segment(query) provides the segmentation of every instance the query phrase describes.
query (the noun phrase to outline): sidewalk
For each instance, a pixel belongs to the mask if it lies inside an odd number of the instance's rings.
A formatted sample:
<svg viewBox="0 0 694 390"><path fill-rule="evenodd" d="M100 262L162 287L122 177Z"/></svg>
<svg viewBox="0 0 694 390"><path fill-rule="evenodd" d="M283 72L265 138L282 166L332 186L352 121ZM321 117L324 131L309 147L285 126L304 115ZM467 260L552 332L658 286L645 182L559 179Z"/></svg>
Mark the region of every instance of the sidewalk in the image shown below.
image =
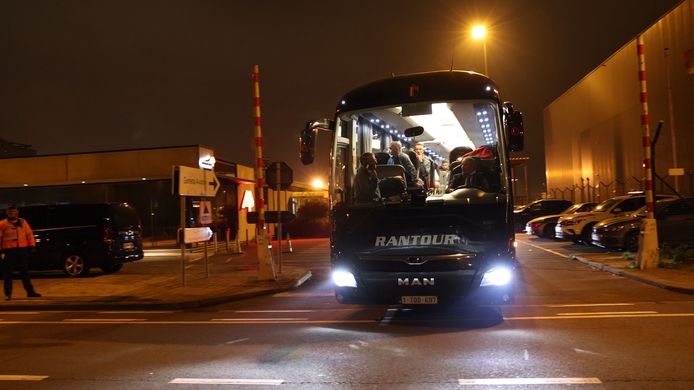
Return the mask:
<svg viewBox="0 0 694 390"><path fill-rule="evenodd" d="M688 294L694 294L694 265L682 266L676 269L666 268L655 268L644 271L637 268L631 268L630 265L635 261L632 259L623 259L621 253L585 253L572 256L573 259L601 270L605 271L634 280L661 288Z"/></svg>
<svg viewBox="0 0 694 390"><path fill-rule="evenodd" d="M180 252L173 248L146 250L144 259L133 263L126 263L120 271L112 274L104 274L98 269L93 269L86 278L70 278L59 272L32 273L32 282L37 291L42 294L42 298L28 298L19 280L14 280L12 301L0 300L0 311L19 310L167 310L202 307L267 294L275 293L298 287L312 276L308 267L293 266L285 263L277 281L258 281L255 245L244 248L244 254L227 253L220 244L221 252L213 256L211 250L208 262L209 279L206 275L203 253L199 250L186 254L186 284L182 286ZM327 240L311 240L294 240L294 253L282 255L285 261L304 257L302 249L323 246L327 255Z"/></svg>

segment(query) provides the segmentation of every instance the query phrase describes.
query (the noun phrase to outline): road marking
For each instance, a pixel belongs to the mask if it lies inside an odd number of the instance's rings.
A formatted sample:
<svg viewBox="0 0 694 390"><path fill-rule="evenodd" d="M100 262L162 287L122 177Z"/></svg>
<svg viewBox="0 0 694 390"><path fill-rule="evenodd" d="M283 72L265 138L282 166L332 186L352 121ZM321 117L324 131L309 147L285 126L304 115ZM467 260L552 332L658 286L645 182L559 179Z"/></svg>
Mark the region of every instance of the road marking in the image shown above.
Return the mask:
<svg viewBox="0 0 694 390"><path fill-rule="evenodd" d="M307 309L305 310L239 310L233 311L236 313L302 313L315 312L318 310Z"/></svg>
<svg viewBox="0 0 694 390"><path fill-rule="evenodd" d="M572 313L557 313L557 315L571 316L594 315L610 315L619 314L617 315L624 314L652 314L659 313L656 311L631 311L627 312L594 312Z"/></svg>
<svg viewBox="0 0 694 390"><path fill-rule="evenodd" d="M117 324L138 325L201 325L222 324L226 325L291 324L377 324L386 325L393 319L386 316L381 320L368 319L362 320L313 320L285 318L245 319L241 318L217 319L205 321L148 321L144 319L68 319L60 321L0 321L0 325L16 325L20 324L29 325L71 325L75 324L86 325ZM508 321L543 320L607 319L616 318L659 318L694 317L694 313L645 313L647 314L579 315L525 316L518 316L504 317L503 320ZM427 319L423 320L407 320L395 319L393 323L418 322L446 322L450 320Z"/></svg>
<svg viewBox="0 0 694 390"><path fill-rule="evenodd" d="M78 321L71 320L55 321L0 321L0 325L17 325L21 324L26 325L100 325L120 324L127 325L238 325L251 324L255 325L262 324L374 324L379 321L373 319L365 320L291 320L293 321L269 319L264 321L230 321L226 320L210 321L148 321L144 320L132 321L122 321L117 319L111 320L112 319L96 320L82 319Z"/></svg>
<svg viewBox="0 0 694 390"><path fill-rule="evenodd" d="M307 321L309 318L215 318L210 321L255 321L259 322L264 321L278 321L282 322L289 321Z"/></svg>
<svg viewBox="0 0 694 390"><path fill-rule="evenodd" d="M544 305L540 305L538 306L549 307L588 307L611 306L634 306L637 304L633 303L596 303L594 304L556 304Z"/></svg>
<svg viewBox="0 0 694 390"><path fill-rule="evenodd" d="M249 338L240 338L242 339L238 339L223 343L229 345L243 342L251 339Z"/></svg>
<svg viewBox="0 0 694 390"><path fill-rule="evenodd" d="M64 319L61 321L68 322L131 322L146 321L146 319L129 319L111 318L107 319L89 318L77 318L75 319Z"/></svg>
<svg viewBox="0 0 694 390"><path fill-rule="evenodd" d="M285 380L267 379L242 379L220 378L176 378L168 383L175 384L215 384L238 385L264 385L277 386L282 384Z"/></svg>
<svg viewBox="0 0 694 390"><path fill-rule="evenodd" d="M618 318L643 318L666 317L694 317L694 313L662 313L660 314L636 314L614 315L593 315L571 316L532 316L522 317L524 316L516 317L504 317L504 320L512 321L515 320L541 320L574 319L595 319Z"/></svg>
<svg viewBox="0 0 694 390"><path fill-rule="evenodd" d="M459 379L459 384L462 385L534 385L557 384L565 384L569 385L574 384L601 384L600 378L592 378L491 378L469 379Z"/></svg>
<svg viewBox="0 0 694 390"><path fill-rule="evenodd" d="M0 314L5 315L34 315L41 314L41 312L35 311L34 312L30 311L1 311Z"/></svg>
<svg viewBox="0 0 694 390"><path fill-rule="evenodd" d="M557 255L561 257L570 258L570 255L563 254L559 252L541 247L530 243L528 242L524 242L524 244L534 247L553 254Z"/></svg>
<svg viewBox="0 0 694 390"><path fill-rule="evenodd" d="M100 314L170 314L177 313L177 311L153 311L144 310L140 311L98 311L95 313Z"/></svg>
<svg viewBox="0 0 694 390"><path fill-rule="evenodd" d="M0 381L41 381L46 379L50 377L48 376L30 375L0 375Z"/></svg>
<svg viewBox="0 0 694 390"><path fill-rule="evenodd" d="M271 295L274 298L298 297L333 297L335 292L284 292Z"/></svg>

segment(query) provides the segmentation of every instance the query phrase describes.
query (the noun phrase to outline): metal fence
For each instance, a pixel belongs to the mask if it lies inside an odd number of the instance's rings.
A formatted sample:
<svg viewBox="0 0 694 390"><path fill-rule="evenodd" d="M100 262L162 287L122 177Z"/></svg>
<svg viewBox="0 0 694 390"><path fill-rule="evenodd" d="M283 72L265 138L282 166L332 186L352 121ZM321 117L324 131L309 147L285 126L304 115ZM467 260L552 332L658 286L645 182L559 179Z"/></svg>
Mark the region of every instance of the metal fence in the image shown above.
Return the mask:
<svg viewBox="0 0 694 390"><path fill-rule="evenodd" d="M575 203L586 202L600 202L615 196L625 195L634 191L644 191L645 180L633 176L623 181L621 180L616 180L606 183L602 181L598 181L597 183L591 182L590 178L581 178L580 184L574 184L570 187L548 189L548 197L555 199L564 199L569 200ZM654 187L657 194L679 194L686 197L690 196L694 196L694 173L686 173L682 176L667 176L663 177L659 176L654 181ZM678 191L674 190L679 187Z"/></svg>

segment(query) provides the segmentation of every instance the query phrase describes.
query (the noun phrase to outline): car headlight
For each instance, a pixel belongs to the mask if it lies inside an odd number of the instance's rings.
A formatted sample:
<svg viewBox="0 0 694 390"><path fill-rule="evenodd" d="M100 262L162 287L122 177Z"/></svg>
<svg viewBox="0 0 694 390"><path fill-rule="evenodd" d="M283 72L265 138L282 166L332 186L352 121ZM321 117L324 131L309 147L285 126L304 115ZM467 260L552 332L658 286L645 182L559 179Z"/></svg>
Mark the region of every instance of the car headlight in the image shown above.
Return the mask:
<svg viewBox="0 0 694 390"><path fill-rule="evenodd" d="M480 286L502 286L507 285L511 281L512 277L512 273L510 269L506 267L494 267L485 273L482 279Z"/></svg>
<svg viewBox="0 0 694 390"><path fill-rule="evenodd" d="M615 226L609 226L604 228L604 231L609 232L617 232L623 230L625 226L623 225L617 225Z"/></svg>
<svg viewBox="0 0 694 390"><path fill-rule="evenodd" d="M352 273L347 271L341 270L337 270L332 272L332 278L335 285L339 287L357 287L356 279Z"/></svg>

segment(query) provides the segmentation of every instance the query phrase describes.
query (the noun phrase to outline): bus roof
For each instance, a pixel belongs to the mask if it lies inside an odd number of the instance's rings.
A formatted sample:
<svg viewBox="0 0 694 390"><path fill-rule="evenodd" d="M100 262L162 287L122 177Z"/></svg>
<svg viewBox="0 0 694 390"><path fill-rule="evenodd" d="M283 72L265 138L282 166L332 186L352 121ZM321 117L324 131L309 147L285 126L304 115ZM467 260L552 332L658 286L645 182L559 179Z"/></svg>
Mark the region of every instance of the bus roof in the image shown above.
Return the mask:
<svg viewBox="0 0 694 390"><path fill-rule="evenodd" d="M486 99L499 100L498 90L494 82L482 74L468 71L457 71L440 71L403 75L372 82L352 90L343 96L336 109L337 113L350 111L373 107L378 107L430 101L439 101L469 99Z"/></svg>

